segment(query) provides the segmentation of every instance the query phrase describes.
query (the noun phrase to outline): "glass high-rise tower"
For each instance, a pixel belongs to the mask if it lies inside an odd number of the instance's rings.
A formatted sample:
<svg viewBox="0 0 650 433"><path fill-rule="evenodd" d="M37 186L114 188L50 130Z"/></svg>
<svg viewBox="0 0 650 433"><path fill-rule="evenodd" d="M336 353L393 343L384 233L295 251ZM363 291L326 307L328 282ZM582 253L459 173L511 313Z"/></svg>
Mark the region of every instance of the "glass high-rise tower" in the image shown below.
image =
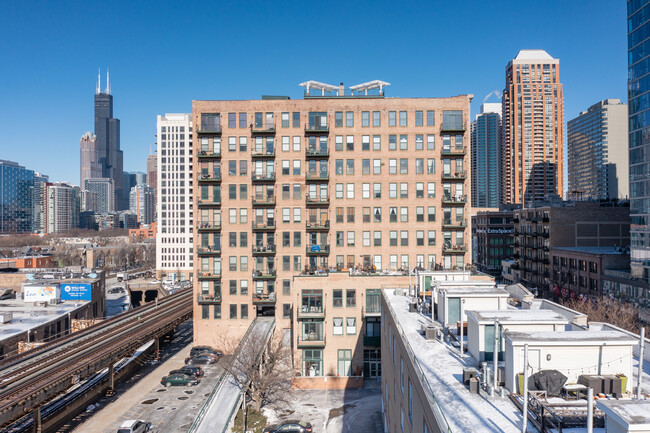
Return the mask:
<svg viewBox="0 0 650 433"><path fill-rule="evenodd" d="M633 276L649 281L650 257L650 227L649 222L650 210L650 150L650 40L648 36L650 29L650 0L627 0L628 28L628 83L629 139L630 189L631 237L631 269Z"/></svg>
<svg viewBox="0 0 650 433"><path fill-rule="evenodd" d="M471 175L472 201L472 207L488 207L497 208L502 202L501 192L503 147L503 136L501 116L502 108L500 103L483 103L475 120L471 125L471 163L472 171Z"/></svg>

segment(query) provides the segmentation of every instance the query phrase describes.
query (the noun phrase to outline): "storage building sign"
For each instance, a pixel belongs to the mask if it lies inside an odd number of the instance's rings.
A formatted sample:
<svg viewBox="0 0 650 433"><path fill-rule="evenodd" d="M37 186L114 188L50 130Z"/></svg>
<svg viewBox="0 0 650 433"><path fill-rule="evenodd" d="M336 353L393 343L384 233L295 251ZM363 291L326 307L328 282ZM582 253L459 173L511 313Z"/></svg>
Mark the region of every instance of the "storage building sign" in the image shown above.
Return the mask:
<svg viewBox="0 0 650 433"><path fill-rule="evenodd" d="M23 297L25 302L48 302L52 299L55 299L59 297L59 287L54 285L48 286L23 286Z"/></svg>
<svg viewBox="0 0 650 433"><path fill-rule="evenodd" d="M64 300L81 301L79 300L88 301L92 301L92 288L91 284L87 283L71 283L69 284L61 284L61 299Z"/></svg>

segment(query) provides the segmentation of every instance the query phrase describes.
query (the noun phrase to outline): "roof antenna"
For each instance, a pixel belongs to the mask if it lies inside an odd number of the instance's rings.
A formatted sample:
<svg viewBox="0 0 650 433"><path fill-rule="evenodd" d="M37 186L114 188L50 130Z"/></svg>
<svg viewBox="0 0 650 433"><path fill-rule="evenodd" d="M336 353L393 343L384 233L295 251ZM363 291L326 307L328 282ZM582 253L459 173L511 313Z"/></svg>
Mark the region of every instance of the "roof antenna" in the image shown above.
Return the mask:
<svg viewBox="0 0 650 433"><path fill-rule="evenodd" d="M101 73L100 68L98 68L98 79L96 89L96 93L98 94L100 93L100 89Z"/></svg>
<svg viewBox="0 0 650 433"><path fill-rule="evenodd" d="M107 68L107 80L106 93L109 94L110 94L110 90L109 73L109 68Z"/></svg>

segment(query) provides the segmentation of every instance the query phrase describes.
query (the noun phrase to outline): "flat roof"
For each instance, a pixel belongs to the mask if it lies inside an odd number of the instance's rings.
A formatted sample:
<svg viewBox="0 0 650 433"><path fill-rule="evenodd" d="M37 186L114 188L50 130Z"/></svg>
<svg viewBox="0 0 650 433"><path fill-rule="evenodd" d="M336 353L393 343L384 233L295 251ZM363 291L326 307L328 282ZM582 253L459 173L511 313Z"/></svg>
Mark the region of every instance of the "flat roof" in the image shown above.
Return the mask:
<svg viewBox="0 0 650 433"><path fill-rule="evenodd" d="M481 285L475 286L470 285L458 286L446 286L440 288L441 291L445 291L449 295L453 296L456 295L460 295L468 297L509 297L509 292L502 288L493 286L486 287Z"/></svg>
<svg viewBox="0 0 650 433"><path fill-rule="evenodd" d="M526 332L506 332L505 337L515 344L532 343L539 345L583 345L587 346L602 345L606 342L609 345L634 345L638 344L638 340L618 331L569 331L565 332L559 331L530 331Z"/></svg>
<svg viewBox="0 0 650 433"><path fill-rule="evenodd" d="M637 429L641 427L650 428L650 400L606 400L602 399L597 401L598 408L604 411L607 417L611 417L615 419L626 427L633 426Z"/></svg>
<svg viewBox="0 0 650 433"><path fill-rule="evenodd" d="M428 383L452 431L459 432L493 433L497 431L508 433L521 433L521 413L509 399L494 398L488 399L478 394L471 394L458 378L463 376L463 368L467 366L459 360L456 353L449 350L448 346L436 340L426 340L420 333L421 325L431 323L430 319L418 313L409 313L409 297L405 296L395 295L393 290L385 289L383 293L389 307L383 314L390 314L401 329L401 334L412 350L415 360L422 368L423 377Z"/></svg>
<svg viewBox="0 0 650 433"><path fill-rule="evenodd" d="M607 254L616 255L629 254L629 250L625 251L625 248L617 247L606 247L555 247L551 248L552 251L555 250L580 253L597 254Z"/></svg>
<svg viewBox="0 0 650 433"><path fill-rule="evenodd" d="M509 309L505 310L476 311L469 310L465 313L472 316L479 322L485 321L492 322L497 319L502 323L552 323L556 323L565 324L569 323L567 318L551 310L530 310Z"/></svg>
<svg viewBox="0 0 650 433"><path fill-rule="evenodd" d="M32 329L71 313L87 303L87 301L64 301L58 304L50 305L46 307L39 303L26 302L21 299L0 300L0 313L12 313L13 317L11 323L0 324L0 341L11 338L18 334L24 333Z"/></svg>

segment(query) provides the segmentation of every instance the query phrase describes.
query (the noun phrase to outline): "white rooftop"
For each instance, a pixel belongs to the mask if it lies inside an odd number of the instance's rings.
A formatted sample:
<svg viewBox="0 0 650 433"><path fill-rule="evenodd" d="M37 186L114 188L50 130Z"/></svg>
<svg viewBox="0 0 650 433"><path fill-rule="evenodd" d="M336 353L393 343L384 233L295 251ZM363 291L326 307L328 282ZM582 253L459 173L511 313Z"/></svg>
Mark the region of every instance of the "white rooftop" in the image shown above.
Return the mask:
<svg viewBox="0 0 650 433"><path fill-rule="evenodd" d="M570 331L566 332L544 331L528 331L526 332L506 332L504 336L515 344L531 343L537 345L569 345L573 346L580 345L592 346L605 344L610 345L634 345L638 344L638 340L618 331Z"/></svg>
<svg viewBox="0 0 650 433"><path fill-rule="evenodd" d="M644 427L645 430L650 428L650 400L597 400L597 407L605 413L607 417L611 417L617 421L625 427L629 427L634 426L631 431Z"/></svg>
<svg viewBox="0 0 650 433"><path fill-rule="evenodd" d="M557 60L550 56L545 50L537 49L524 49L520 50L515 59L516 60Z"/></svg>
<svg viewBox="0 0 650 433"><path fill-rule="evenodd" d="M5 324L0 324L0 340L11 338L17 334L24 333L32 329L59 318L72 312L77 309L80 305L84 305L88 301L76 301L78 302L64 301L59 304L51 305L44 307L40 305L29 302L25 302L21 299L0 300L0 313L12 313L13 317L12 322Z"/></svg>
<svg viewBox="0 0 650 433"><path fill-rule="evenodd" d="M445 291L448 297L453 297L457 295L468 297L509 297L509 293L503 288L492 285L490 286L481 286L467 285L472 283L467 282L462 286L448 286L446 285L440 288L441 291Z"/></svg>
<svg viewBox="0 0 650 433"><path fill-rule="evenodd" d="M475 317L477 321L484 321L493 322L496 318L501 323L528 323L532 322L537 323L557 323L566 324L569 322L567 318L551 310L530 310L508 309L505 310L471 311L466 311L466 315Z"/></svg>
<svg viewBox="0 0 650 433"><path fill-rule="evenodd" d="M426 340L420 333L421 325L430 323L429 319L417 313L408 313L409 297L396 295L393 290L383 290L395 321L399 324L417 362L422 368L424 378L429 384L437 402L445 416L452 432L495 433L493 432L521 433L521 413L509 399L494 398L489 400L480 395L470 393L458 378L462 376L464 367L470 366L471 361L467 364L460 361L455 353L450 352L447 346L437 340Z"/></svg>

